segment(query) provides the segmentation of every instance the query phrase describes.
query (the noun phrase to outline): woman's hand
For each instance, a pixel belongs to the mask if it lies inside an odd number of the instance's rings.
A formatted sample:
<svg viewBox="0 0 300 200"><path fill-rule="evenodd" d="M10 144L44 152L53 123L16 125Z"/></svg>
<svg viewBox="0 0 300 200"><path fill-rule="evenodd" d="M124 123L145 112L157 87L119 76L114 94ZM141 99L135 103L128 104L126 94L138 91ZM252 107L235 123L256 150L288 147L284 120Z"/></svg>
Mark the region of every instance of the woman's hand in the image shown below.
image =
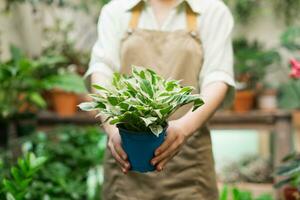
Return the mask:
<svg viewBox="0 0 300 200"><path fill-rule="evenodd" d="M120 166L122 171L122 172L126 174L130 168L130 165L127 158L128 158L127 155L123 149L121 145L121 138L119 132L120 131L116 128L117 127L112 125L106 124L104 127L108 135L108 147L110 150L112 154L112 155Z"/></svg>
<svg viewBox="0 0 300 200"><path fill-rule="evenodd" d="M180 120L176 120L174 121L170 121L167 130L167 134L166 138L164 142L160 147L156 149L155 153L155 157L151 160L152 165L156 165L156 169L159 171L162 171L166 165L168 161L169 161L179 152L181 148L185 143L188 137L188 135L182 125L179 121Z"/></svg>

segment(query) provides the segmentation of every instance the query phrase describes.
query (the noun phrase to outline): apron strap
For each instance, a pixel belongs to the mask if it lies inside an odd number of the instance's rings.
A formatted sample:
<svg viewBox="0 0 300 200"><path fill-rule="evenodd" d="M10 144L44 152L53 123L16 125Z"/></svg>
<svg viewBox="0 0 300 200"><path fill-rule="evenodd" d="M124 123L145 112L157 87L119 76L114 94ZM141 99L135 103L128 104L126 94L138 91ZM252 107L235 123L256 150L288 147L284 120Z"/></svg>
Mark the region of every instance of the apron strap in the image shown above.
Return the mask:
<svg viewBox="0 0 300 200"><path fill-rule="evenodd" d="M187 3L186 5L186 13L187 23L187 27L189 32L197 32L197 15Z"/></svg>
<svg viewBox="0 0 300 200"><path fill-rule="evenodd" d="M187 3L186 6L186 13L187 27L188 31L193 32L197 32L197 15L191 8ZM129 29L131 29L132 30L137 28L139 20L140 17L144 6L144 2L140 2L135 8L133 8L131 17L129 25Z"/></svg>
<svg viewBox="0 0 300 200"><path fill-rule="evenodd" d="M134 30L132 29L136 29L138 25L139 19L141 15L142 9L143 11L144 3L143 2L139 3L136 7L134 7L131 13L132 15L131 14L131 19L129 25L129 29Z"/></svg>

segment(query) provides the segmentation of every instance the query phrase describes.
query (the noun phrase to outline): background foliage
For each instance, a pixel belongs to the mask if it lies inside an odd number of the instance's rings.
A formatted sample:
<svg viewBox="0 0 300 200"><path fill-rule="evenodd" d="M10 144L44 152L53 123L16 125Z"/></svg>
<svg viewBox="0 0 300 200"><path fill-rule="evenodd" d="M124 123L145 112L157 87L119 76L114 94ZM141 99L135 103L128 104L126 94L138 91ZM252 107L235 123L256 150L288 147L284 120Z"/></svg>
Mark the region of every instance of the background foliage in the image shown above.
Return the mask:
<svg viewBox="0 0 300 200"><path fill-rule="evenodd" d="M87 127L68 126L56 128L49 132L39 132L28 138L23 138L23 152L33 152L38 156L47 157L47 162L40 170L35 177L33 183L27 189L26 199L31 200L51 199L52 200L75 200L77 199L98 200L100 195L102 181L103 181L101 164L103 159L106 140L104 136L98 127ZM0 175L1 176L8 176L9 169L13 161L10 152L5 152L5 154L1 156L3 170L5 173ZM2 193L1 199L5 199Z"/></svg>

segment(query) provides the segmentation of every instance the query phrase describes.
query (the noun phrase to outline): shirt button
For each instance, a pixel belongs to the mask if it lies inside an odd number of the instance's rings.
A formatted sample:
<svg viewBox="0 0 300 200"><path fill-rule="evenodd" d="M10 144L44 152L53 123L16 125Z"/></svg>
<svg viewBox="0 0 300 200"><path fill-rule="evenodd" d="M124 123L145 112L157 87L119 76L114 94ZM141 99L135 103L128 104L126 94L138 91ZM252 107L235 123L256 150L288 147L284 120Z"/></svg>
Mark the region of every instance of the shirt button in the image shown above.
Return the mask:
<svg viewBox="0 0 300 200"><path fill-rule="evenodd" d="M133 32L133 31L130 27L127 31L128 34L132 34Z"/></svg>
<svg viewBox="0 0 300 200"><path fill-rule="evenodd" d="M194 31L192 31L191 34L194 38L195 37L197 36L197 33Z"/></svg>

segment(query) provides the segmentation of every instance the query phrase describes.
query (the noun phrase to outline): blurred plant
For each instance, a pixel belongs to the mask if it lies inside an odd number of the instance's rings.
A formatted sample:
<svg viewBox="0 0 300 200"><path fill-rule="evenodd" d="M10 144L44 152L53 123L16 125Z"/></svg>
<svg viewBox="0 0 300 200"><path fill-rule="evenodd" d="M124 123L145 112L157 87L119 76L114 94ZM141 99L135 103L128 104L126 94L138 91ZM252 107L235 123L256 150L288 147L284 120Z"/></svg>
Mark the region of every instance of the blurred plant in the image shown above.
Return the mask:
<svg viewBox="0 0 300 200"><path fill-rule="evenodd" d="M252 43L248 42L246 39L242 38L234 41L233 46L234 44L235 58L235 67L236 79L239 84L239 89L255 89L257 82L263 82L267 72L272 64L277 63L280 59L280 55L274 50L264 50L261 44L256 41Z"/></svg>
<svg viewBox="0 0 300 200"><path fill-rule="evenodd" d="M281 45L287 49L291 51L295 51L300 50L300 27L298 26L294 26L290 27L282 34L280 40L281 38Z"/></svg>
<svg viewBox="0 0 300 200"><path fill-rule="evenodd" d="M11 6L16 3L25 3L27 2L31 4L35 7L37 4L42 3L49 5L55 5L61 7L70 7L70 8L78 10L79 9L84 11L89 12L91 8L91 6L95 6L95 4L102 5L104 5L110 1L111 0L81 0L77 1L71 0L6 0L6 10L10 10Z"/></svg>
<svg viewBox="0 0 300 200"><path fill-rule="evenodd" d="M280 39L282 47L283 47L289 51L294 58L290 60L291 72L289 73L290 79L279 87L279 105L281 108L290 109L299 109L300 107L300 74L300 62L296 59L300 58L296 55L299 55L300 47L300 27L298 26L293 26L295 27L290 27L282 34ZM283 73L287 76L289 75L284 71Z"/></svg>
<svg viewBox="0 0 300 200"><path fill-rule="evenodd" d="M46 161L46 157L36 157L35 154L31 153L27 153L24 157L23 159L19 159L17 165L12 167L11 169L10 178L4 178L2 182L2 186L0 185L2 189L0 191L0 195L1 199L3 199L5 194L7 200L21 200L25 199L28 193L28 189L33 182L35 177L36 177L38 171L39 171Z"/></svg>
<svg viewBox="0 0 300 200"><path fill-rule="evenodd" d="M235 187L232 188L230 192L228 186L225 185L222 190L220 195L219 200L230 200L228 199L237 200L273 200L273 198L271 195L267 194L260 195L260 196L255 198L252 193L248 191L244 191L239 189Z"/></svg>
<svg viewBox="0 0 300 200"><path fill-rule="evenodd" d="M28 189L28 194L25 198L30 200L53 199L58 199L83 200L81 199L94 200L99 199L103 179L102 170L102 162L104 154L104 150L106 145L106 139L98 127L88 127L82 128L75 126L67 126L63 127L60 127L46 133L44 132L39 132L25 140L23 147L23 152L31 151L40 156L46 156L48 159L47 163L35 179L34 183Z"/></svg>
<svg viewBox="0 0 300 200"><path fill-rule="evenodd" d="M299 109L300 107L300 61L295 60L297 59L292 59L290 62L291 67L291 71L289 75L291 79L287 82L281 85L280 90L279 99L279 103L280 107L287 109Z"/></svg>
<svg viewBox="0 0 300 200"><path fill-rule="evenodd" d="M34 60L26 57L21 51L21 50L15 47L11 47L11 59L5 62L0 62L0 118L7 119L13 117L17 114L27 112L35 112L39 108L46 108L46 103L41 94L45 90L57 88L68 91L78 93L86 93L86 88L83 80L80 76L73 73L65 74L56 74L46 73L45 70L46 66L50 69L59 64L65 62L64 57L52 55L54 56L43 57Z"/></svg>
<svg viewBox="0 0 300 200"><path fill-rule="evenodd" d="M244 23L248 22L251 16L253 15L254 11L257 11L257 7L258 7L260 2L257 0L224 0L224 1L231 9L235 17L239 22Z"/></svg>
<svg viewBox="0 0 300 200"><path fill-rule="evenodd" d="M34 76L41 66L35 62L25 57L20 50L15 47L11 47L11 51L12 59L6 62L0 63L0 118L8 118L19 112L22 107L26 110L36 107L42 108L46 106L45 100L41 97L40 93L43 89L42 87L41 80Z"/></svg>
<svg viewBox="0 0 300 200"><path fill-rule="evenodd" d="M283 161L282 165L276 170L276 175L283 178L283 179L275 184L276 189L277 188L280 188L287 185L297 188L300 194L300 154L294 153L292 153L284 158Z"/></svg>
<svg viewBox="0 0 300 200"><path fill-rule="evenodd" d="M68 23L56 18L55 24L52 28L45 29L45 37L43 47L43 55L52 57L53 56L60 56L64 58L65 62L55 66L50 72L57 74L58 73L60 74L68 72L78 72L82 75L86 70L87 65L88 67L89 58L89 54L80 49L75 47L75 39L72 38L71 32L74 28L72 23Z"/></svg>
<svg viewBox="0 0 300 200"><path fill-rule="evenodd" d="M299 13L300 7L300 0L274 0L273 3L276 11L275 13L280 16L283 16L287 24L292 24L290 23L296 22L297 18L298 20L300 16L300 11Z"/></svg>
<svg viewBox="0 0 300 200"><path fill-rule="evenodd" d="M242 182L263 183L272 182L272 169L270 161L267 160L260 157L256 155L248 155L250 156L246 156L242 159L240 161L231 163L224 167L224 168L221 175L222 182L223 181L227 183L234 182Z"/></svg>

